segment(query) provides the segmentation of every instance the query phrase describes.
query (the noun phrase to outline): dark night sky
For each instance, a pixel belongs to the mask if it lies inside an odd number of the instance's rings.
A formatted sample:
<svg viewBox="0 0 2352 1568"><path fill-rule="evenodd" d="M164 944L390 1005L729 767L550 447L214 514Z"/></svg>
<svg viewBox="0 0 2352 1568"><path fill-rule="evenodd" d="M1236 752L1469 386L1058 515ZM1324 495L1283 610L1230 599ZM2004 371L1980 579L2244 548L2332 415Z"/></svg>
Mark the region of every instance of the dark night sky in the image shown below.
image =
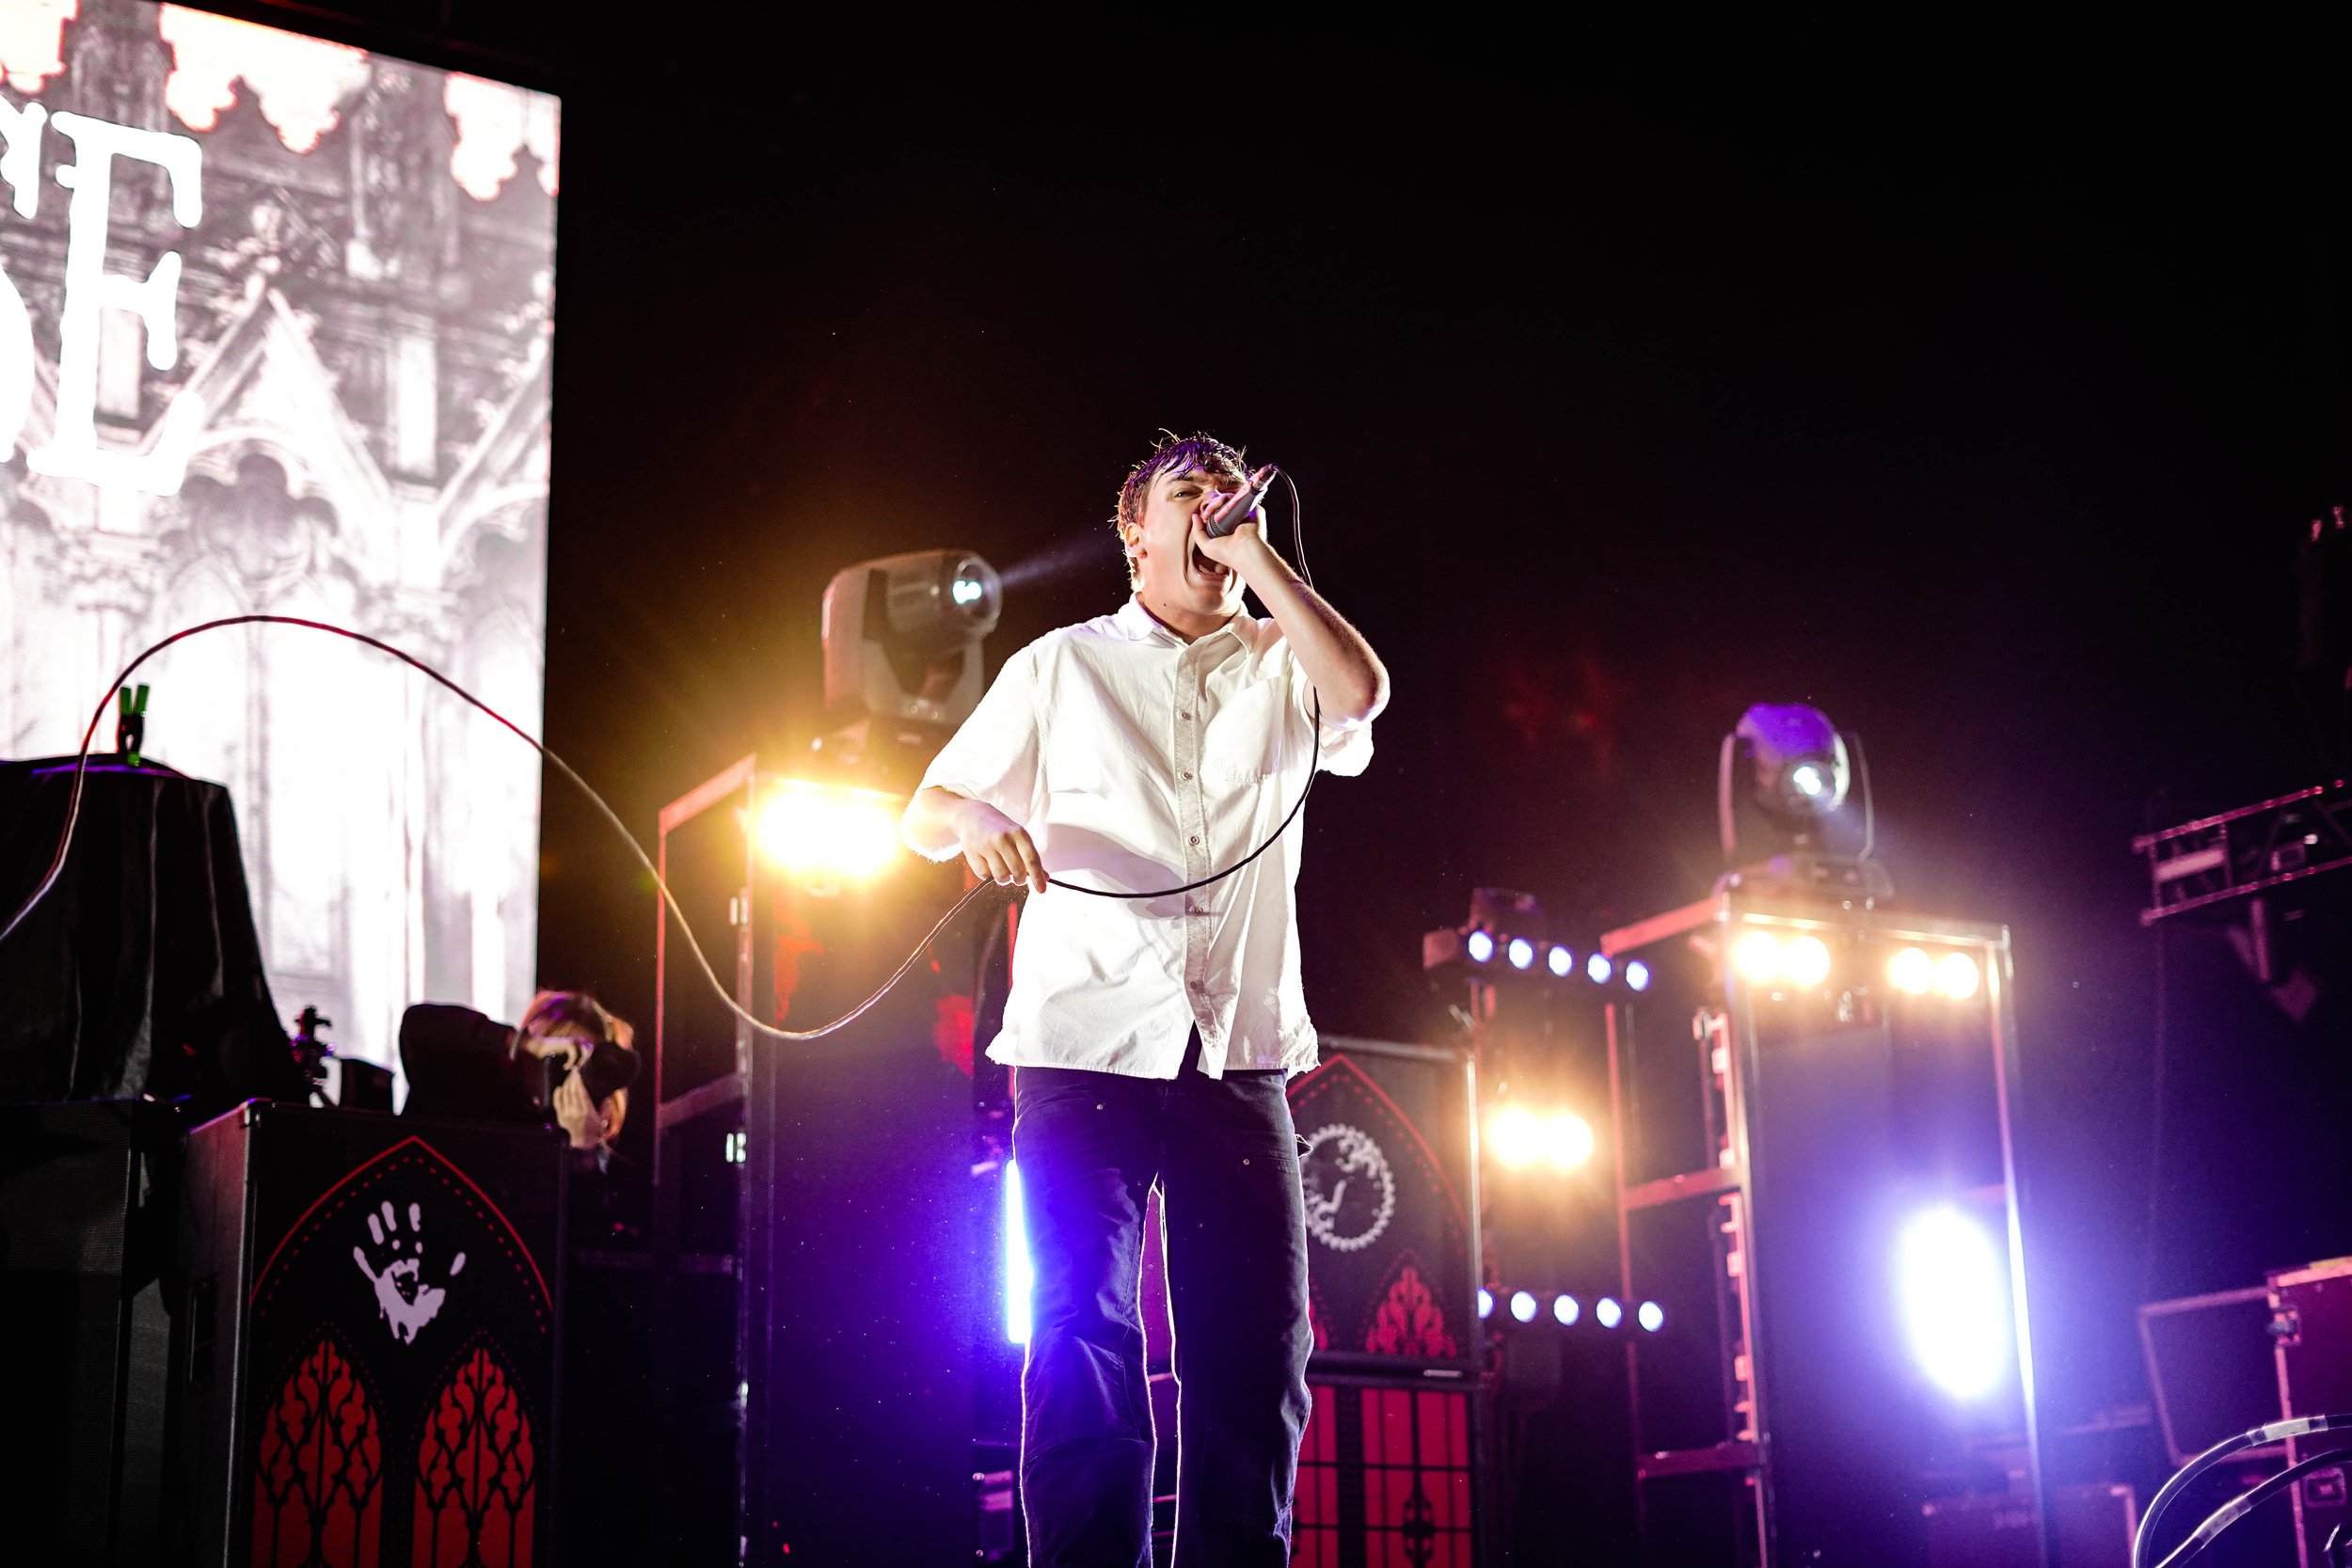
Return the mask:
<svg viewBox="0 0 2352 1568"><path fill-rule="evenodd" d="M1473 884L1528 888L1576 935L1698 896L1710 875L1715 742L1750 701L1812 701L1868 740L1886 859L1912 906L2014 927L2055 1395L2061 1414L2143 1396L2129 1332L2146 1231L2152 983L2134 832L2316 780L2328 760L2290 690L2290 554L2300 523L2346 494L2341 144L2323 99L2282 90L2257 112L2144 77L1854 90L1780 78L1731 93L1582 55L1431 61L1406 40L1276 55L1245 95L1179 40L1078 71L1022 59L1043 34L998 37L987 57L905 59L782 37L723 49L701 28L693 53L621 71L588 43L566 82L547 735L649 838L656 807L749 750L778 757L817 728L818 595L853 560L936 545L974 546L1002 568L1087 540L1083 563L1013 595L990 660L1123 594L1105 518L1119 476L1161 425L1212 428L1298 475L1319 584L1387 657L1396 688L1371 773L1317 793L1301 890L1311 1005L1327 1031L1399 1037L1432 1026L1418 935L1459 920ZM2287 1102L2341 1110L2344 1077L2321 1049L2219 1098L2247 1045L2180 1027L2169 1171L2189 1218L2166 1228L2152 1278L2158 1294L2220 1287L2352 1245L2327 1167L2267 1230L2190 1197L2233 1180L2220 1155ZM649 896L622 849L552 778L545 805L542 978L596 987L627 1014L650 1014Z"/></svg>

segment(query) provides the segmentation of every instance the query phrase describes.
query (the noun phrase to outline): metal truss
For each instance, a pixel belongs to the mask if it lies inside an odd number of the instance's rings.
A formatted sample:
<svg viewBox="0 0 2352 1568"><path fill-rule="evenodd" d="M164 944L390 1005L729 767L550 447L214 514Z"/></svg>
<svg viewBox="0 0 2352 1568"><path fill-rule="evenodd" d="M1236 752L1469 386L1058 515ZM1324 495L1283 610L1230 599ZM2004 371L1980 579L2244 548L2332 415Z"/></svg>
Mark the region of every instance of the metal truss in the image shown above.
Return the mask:
<svg viewBox="0 0 2352 1568"><path fill-rule="evenodd" d="M2352 781L2340 780L2136 838L2133 848L2147 858L2151 881L2151 903L2140 914L2141 925L2152 926L2161 919L2259 894L2277 887L2352 865Z"/></svg>
<svg viewBox="0 0 2352 1568"><path fill-rule="evenodd" d="M1673 943L1708 955L1711 975L1693 982L1690 965L1652 958L1661 990L1639 998L1613 1000L1606 1016L1616 1183L1621 1301L1645 1298L1632 1223L1644 1212L1701 1206L1713 1259L1722 1419L1697 1446L1660 1448L1647 1439L1657 1412L1645 1402L1639 1335L1627 1342L1637 1505L1645 1534L1658 1509L1692 1506L1657 1491L1657 1484L1716 1471L1745 1477L1732 1553L1721 1560L1746 1568L1787 1568L1819 1555L1784 1532L1784 1505L1794 1493L1808 1493L1817 1529L1822 1477L1774 1461L1793 1428L1776 1399L1820 1374L1817 1367L1783 1358L1778 1312L1802 1300L1778 1279L1800 1280L1810 1268L1793 1233L1806 1217L1758 1200L1758 1163L1788 1170L1829 1154L1786 1143L1766 1118L1788 1062L1856 1029L1836 1009L1808 1014L1801 989L1744 978L1730 957L1742 932L1815 935L1838 953L1866 955L1867 979L1851 972L1832 986L1875 987L1878 963L1907 943L1969 954L1983 976L1983 991L1970 1010L1943 1025L1959 1044L1953 1061L1973 1052L1990 1089L2000 1180L1955 1196L1997 1213L2007 1239L2007 1279L2026 1473L2020 1498L2033 1521L2017 1546L2019 1563L2047 1564L2051 1549L2026 1288L2024 1229L2011 1113L2020 1075L2010 933L2005 926L1768 893L1733 884L1700 901L1603 934L1600 950L1615 958ZM1653 1101L1648 1123L1633 1092L1630 1016L1645 1006L1671 1015L1694 989L1699 1005L1689 1036L1697 1048L1696 1095ZM1703 1165L1639 1181L1629 1180L1628 1152L1654 1137L1689 1149L1667 1124L1696 1110L1703 1118Z"/></svg>

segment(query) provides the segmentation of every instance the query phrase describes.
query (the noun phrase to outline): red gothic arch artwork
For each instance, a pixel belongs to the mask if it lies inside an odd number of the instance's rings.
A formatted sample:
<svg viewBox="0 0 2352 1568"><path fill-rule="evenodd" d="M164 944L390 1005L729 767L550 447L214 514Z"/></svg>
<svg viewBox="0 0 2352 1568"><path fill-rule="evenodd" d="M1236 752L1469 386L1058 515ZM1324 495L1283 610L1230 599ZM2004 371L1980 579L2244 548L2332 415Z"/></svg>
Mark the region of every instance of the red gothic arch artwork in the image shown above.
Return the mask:
<svg viewBox="0 0 2352 1568"><path fill-rule="evenodd" d="M262 1418L255 1473L251 1542L253 1568L377 1568L384 1457L377 1414L353 1366L331 1337L323 1335L294 1367Z"/></svg>
<svg viewBox="0 0 2352 1568"><path fill-rule="evenodd" d="M1408 1252L1401 1259L1390 1287L1377 1308L1367 1334L1365 1349L1375 1353L1412 1357L1453 1358L1462 1354L1447 1326L1441 1308L1419 1269L1417 1257Z"/></svg>
<svg viewBox="0 0 2352 1568"><path fill-rule="evenodd" d="M520 1568L532 1562L537 1457L532 1422L506 1368L486 1341L478 1341L464 1354L425 1418L416 1458L412 1561L415 1568Z"/></svg>

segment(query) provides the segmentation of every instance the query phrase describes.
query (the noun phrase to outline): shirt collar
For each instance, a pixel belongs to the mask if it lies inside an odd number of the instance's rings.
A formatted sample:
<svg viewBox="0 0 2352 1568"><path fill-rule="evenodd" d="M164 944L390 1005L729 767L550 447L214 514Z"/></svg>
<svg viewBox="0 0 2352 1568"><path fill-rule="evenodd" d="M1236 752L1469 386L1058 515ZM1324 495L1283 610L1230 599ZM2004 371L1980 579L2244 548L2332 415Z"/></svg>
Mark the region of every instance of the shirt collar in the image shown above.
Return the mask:
<svg viewBox="0 0 2352 1568"><path fill-rule="evenodd" d="M1222 626L1189 644L1152 615L1141 605L1139 596L1132 596L1112 617L1114 624L1123 632L1137 641L1157 641L1166 645L1180 648L1200 644L1229 634L1247 644L1257 622L1244 610L1240 610Z"/></svg>

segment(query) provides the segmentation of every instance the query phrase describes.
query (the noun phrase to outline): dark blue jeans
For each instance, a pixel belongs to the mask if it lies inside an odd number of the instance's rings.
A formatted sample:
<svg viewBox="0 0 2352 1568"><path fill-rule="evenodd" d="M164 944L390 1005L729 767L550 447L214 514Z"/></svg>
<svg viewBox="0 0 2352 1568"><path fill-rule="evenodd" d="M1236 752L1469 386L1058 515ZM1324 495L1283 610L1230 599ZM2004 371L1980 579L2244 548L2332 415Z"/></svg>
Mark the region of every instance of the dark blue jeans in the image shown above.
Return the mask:
<svg viewBox="0 0 2352 1568"><path fill-rule="evenodd" d="M1032 1563L1038 1568L1149 1568L1153 1444L1138 1292L1146 1200L1158 1184L1179 1400L1175 1568L1279 1568L1288 1561L1297 1449L1310 1409L1304 1373L1311 1345L1307 1308L1306 1244L1297 1148L1280 1071L1231 1073L1215 1081L1197 1070L1197 1039L1176 1079L1167 1082L1081 1070L1025 1068L1016 1074L1015 1148L1035 1276L1031 1337L1025 1371L1022 1481Z"/></svg>

